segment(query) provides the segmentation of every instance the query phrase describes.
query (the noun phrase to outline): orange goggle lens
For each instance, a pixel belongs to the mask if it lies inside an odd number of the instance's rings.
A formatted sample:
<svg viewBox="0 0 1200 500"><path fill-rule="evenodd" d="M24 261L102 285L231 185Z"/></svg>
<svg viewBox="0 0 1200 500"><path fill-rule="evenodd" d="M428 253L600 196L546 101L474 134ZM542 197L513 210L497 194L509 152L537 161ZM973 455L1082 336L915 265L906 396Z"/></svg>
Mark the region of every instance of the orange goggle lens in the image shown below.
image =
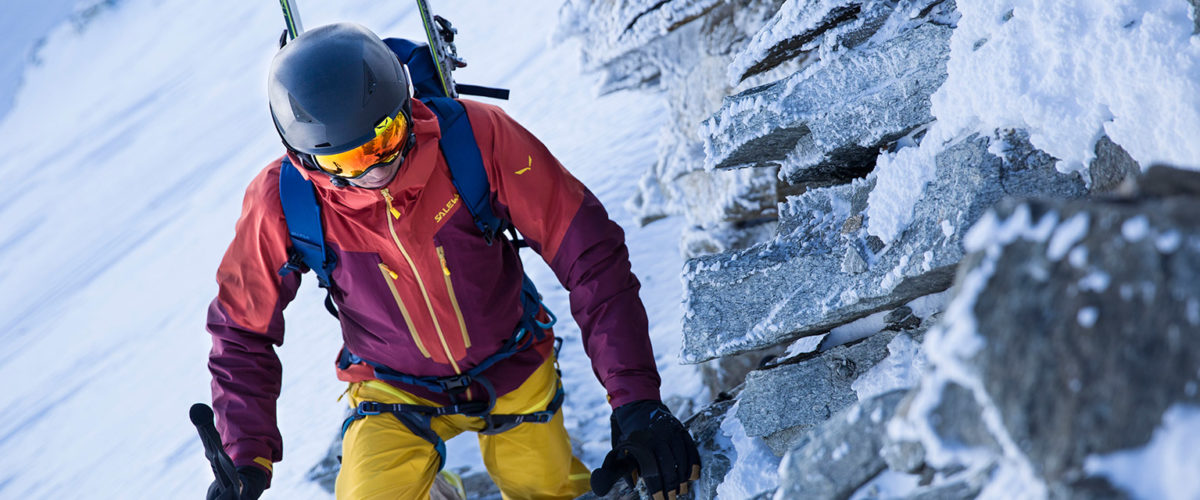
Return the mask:
<svg viewBox="0 0 1200 500"><path fill-rule="evenodd" d="M373 166L392 162L399 156L407 136L408 126L403 114L399 113L395 118L386 118L375 127L375 137L361 146L345 152L329 155L312 155L319 167L330 174L348 178L354 178L360 176Z"/></svg>

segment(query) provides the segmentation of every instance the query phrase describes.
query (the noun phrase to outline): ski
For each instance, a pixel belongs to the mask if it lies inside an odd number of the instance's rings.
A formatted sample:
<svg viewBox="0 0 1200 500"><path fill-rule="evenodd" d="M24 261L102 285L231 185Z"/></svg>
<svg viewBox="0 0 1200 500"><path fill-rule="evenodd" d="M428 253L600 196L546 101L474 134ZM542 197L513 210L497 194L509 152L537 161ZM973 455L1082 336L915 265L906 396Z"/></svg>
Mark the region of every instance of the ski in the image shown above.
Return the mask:
<svg viewBox="0 0 1200 500"><path fill-rule="evenodd" d="M280 0L280 4L284 17L285 23L287 30L287 36L294 40L297 37L303 32L303 28L297 8L296 0Z"/></svg>
<svg viewBox="0 0 1200 500"><path fill-rule="evenodd" d="M448 20L440 16L433 15L426 0L416 0L428 41L430 50L437 69L440 82L445 93L448 97L457 98L458 94L451 72L455 69L465 67L467 63L458 55L453 41L457 31Z"/></svg>

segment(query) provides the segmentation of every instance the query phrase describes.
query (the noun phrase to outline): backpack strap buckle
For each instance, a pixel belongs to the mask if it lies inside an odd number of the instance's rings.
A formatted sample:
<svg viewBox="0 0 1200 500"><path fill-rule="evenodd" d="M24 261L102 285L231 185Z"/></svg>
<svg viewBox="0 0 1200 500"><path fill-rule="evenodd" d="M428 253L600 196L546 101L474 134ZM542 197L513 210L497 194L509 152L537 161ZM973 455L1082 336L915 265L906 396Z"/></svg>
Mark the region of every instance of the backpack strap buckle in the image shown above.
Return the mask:
<svg viewBox="0 0 1200 500"><path fill-rule="evenodd" d="M293 248L290 248L288 259L281 267L278 271L279 276L286 276L292 272L303 273L304 271L304 258L302 254L298 252Z"/></svg>

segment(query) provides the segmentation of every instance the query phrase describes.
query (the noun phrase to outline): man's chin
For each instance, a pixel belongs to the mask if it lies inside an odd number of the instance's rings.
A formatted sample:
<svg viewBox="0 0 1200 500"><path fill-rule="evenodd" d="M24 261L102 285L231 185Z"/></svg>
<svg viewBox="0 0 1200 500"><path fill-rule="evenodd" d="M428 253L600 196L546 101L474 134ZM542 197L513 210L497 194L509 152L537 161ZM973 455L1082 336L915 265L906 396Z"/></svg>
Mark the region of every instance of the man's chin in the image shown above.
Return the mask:
<svg viewBox="0 0 1200 500"><path fill-rule="evenodd" d="M376 168L368 172L360 178L347 181L352 185L359 188L368 189L380 189L387 186L395 175L399 167L398 163L390 166Z"/></svg>

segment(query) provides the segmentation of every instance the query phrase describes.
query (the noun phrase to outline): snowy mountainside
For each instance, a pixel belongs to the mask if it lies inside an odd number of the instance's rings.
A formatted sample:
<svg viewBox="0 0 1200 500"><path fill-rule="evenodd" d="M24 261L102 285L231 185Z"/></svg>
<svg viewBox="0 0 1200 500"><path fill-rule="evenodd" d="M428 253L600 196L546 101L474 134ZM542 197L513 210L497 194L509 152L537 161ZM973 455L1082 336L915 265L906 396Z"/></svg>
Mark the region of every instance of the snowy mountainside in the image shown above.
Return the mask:
<svg viewBox="0 0 1200 500"><path fill-rule="evenodd" d="M269 2L124 0L80 3L102 6L83 22L69 21L50 30L38 52L39 64L25 65L11 111L0 120L0 173L12 180L0 187L0 254L9 264L0 271L0 333L9 354L0 362L0 377L7 381L0 399L0 498L183 498L200 495L212 478L195 432L184 416L191 403L210 399L204 311L215 293L214 274L238 216L245 186L261 167L282 153L265 105L266 70L283 24L277 5ZM461 81L511 88L514 98L501 106L532 131L607 205L611 216L626 228L635 273L642 280L658 362L668 384L663 393L676 408L694 407L703 391L694 367L677 364L681 261L674 249L681 221L667 220L664 227L639 229L621 205L634 191L637 171L654 161L653 133L662 109L655 99L627 92L596 98L574 64L577 43L549 41L559 5L551 2L523 2L520 10L490 2L442 2L435 6L460 29L458 50L472 64L459 75ZM286 449L267 498L328 498L328 494L304 476L324 455L339 428L344 404L331 364L339 344L336 325L321 306L322 293L308 283L287 311L288 341L278 350L285 368L278 415ZM586 463L597 467L609 444L608 406L579 343L579 332L568 314L560 314L559 333L567 339L562 364L570 393L564 415ZM384 36L424 37L413 2L299 2L306 27L342 20L357 21ZM530 253L526 263L554 311L570 310L549 269ZM473 439L451 440L450 467L470 472L483 471ZM32 7L4 1L0 20L21 20Z"/></svg>

